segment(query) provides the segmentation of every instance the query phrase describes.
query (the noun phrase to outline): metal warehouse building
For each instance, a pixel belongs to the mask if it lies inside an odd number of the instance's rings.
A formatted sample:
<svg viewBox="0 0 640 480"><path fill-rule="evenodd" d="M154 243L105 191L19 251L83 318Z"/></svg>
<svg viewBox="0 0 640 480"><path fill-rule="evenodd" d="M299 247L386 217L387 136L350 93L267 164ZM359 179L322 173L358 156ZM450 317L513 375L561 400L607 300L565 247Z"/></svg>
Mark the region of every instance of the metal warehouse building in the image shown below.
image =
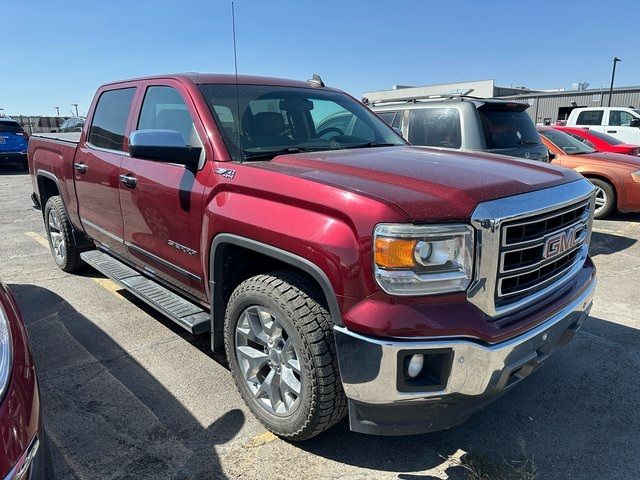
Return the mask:
<svg viewBox="0 0 640 480"><path fill-rule="evenodd" d="M529 104L527 111L536 124L554 123L560 120L566 120L571 110L578 107L589 107L608 106L609 94L608 88L602 89L562 90L534 90L523 87L502 87L496 86L494 80L479 80L481 81L461 82L422 86L417 87L396 85L392 89L386 90L365 92L362 96L371 102L384 101L404 100L411 98L418 100L425 99L438 95L453 95L466 93L469 95L484 98L495 98L508 99ZM612 107L629 107L640 108L640 86L614 88L611 103Z"/></svg>

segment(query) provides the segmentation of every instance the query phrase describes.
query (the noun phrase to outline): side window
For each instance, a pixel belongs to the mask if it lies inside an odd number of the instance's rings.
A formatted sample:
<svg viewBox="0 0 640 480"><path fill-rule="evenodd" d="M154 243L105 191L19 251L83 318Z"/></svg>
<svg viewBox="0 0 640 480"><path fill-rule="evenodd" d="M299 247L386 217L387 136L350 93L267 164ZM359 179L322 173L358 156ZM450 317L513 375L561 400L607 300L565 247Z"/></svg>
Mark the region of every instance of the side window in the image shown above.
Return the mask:
<svg viewBox="0 0 640 480"><path fill-rule="evenodd" d="M602 110L591 110L587 111L583 111L579 113L576 123L579 125L601 125L604 111Z"/></svg>
<svg viewBox="0 0 640 480"><path fill-rule="evenodd" d="M410 110L408 139L409 143L416 145L444 147L447 148L461 148L461 132L459 112L457 109L449 108L424 108L420 109Z"/></svg>
<svg viewBox="0 0 640 480"><path fill-rule="evenodd" d="M126 125L132 102L136 88L127 88L125 89L111 90L103 92L98 101L93 117L92 123L89 134L89 143L97 147L122 151Z"/></svg>
<svg viewBox="0 0 640 480"><path fill-rule="evenodd" d="M171 130L176 131L181 134L186 145L202 147L202 144L195 128L193 120L181 96L175 88L166 86L149 86L146 91L138 123L138 129L166 130Z"/></svg>
<svg viewBox="0 0 640 480"><path fill-rule="evenodd" d="M378 116L389 125L392 125L396 114L396 112L392 112L386 111L388 112L381 112L377 113Z"/></svg>
<svg viewBox="0 0 640 480"><path fill-rule="evenodd" d="M631 122L634 117L629 113L625 111L611 110L609 114L609 119L608 126L630 126Z"/></svg>
<svg viewBox="0 0 640 480"><path fill-rule="evenodd" d="M396 113L392 123L391 124L392 127L398 131L400 131L402 122L403 111L396 112Z"/></svg>

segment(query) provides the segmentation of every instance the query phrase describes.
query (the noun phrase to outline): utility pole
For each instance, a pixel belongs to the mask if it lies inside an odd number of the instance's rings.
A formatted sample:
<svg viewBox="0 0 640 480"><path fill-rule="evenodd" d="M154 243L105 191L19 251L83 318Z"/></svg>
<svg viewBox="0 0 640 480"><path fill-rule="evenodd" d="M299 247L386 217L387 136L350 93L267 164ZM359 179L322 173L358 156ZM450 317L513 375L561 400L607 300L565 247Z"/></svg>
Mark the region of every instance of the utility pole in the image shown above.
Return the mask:
<svg viewBox="0 0 640 480"><path fill-rule="evenodd" d="M79 116L78 111L78 105L77 103L75 104L70 104L75 107L75 112L77 118Z"/></svg>
<svg viewBox="0 0 640 480"><path fill-rule="evenodd" d="M612 72L611 83L609 92L608 107L611 107L613 89L615 76L616 67L616 63L622 60L614 56L613 63L613 67Z"/></svg>
<svg viewBox="0 0 640 480"><path fill-rule="evenodd" d="M56 116L60 117L59 110L60 107L59 106L55 106L52 108L56 109Z"/></svg>

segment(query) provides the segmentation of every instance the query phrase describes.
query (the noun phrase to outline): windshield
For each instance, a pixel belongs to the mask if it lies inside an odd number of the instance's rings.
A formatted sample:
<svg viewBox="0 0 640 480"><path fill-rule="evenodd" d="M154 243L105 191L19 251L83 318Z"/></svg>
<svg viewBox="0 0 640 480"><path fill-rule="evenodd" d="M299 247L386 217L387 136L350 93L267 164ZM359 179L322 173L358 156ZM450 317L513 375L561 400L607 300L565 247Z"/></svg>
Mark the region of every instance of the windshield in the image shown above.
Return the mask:
<svg viewBox="0 0 640 480"><path fill-rule="evenodd" d="M557 130L544 130L539 133L542 135L565 153L569 155L593 153L596 151L580 141L565 133Z"/></svg>
<svg viewBox="0 0 640 480"><path fill-rule="evenodd" d="M361 104L344 94L320 89L258 85L205 84L199 87L215 119L233 160L268 159L280 154L337 149L397 145L405 145L404 140L387 124Z"/></svg>
<svg viewBox="0 0 640 480"><path fill-rule="evenodd" d="M541 142L532 120L525 111L501 108L497 109L485 108L478 109L481 118L487 149L499 149L512 148L530 145L541 145Z"/></svg>
<svg viewBox="0 0 640 480"><path fill-rule="evenodd" d="M593 130L589 130L589 134L612 145L616 145L623 144L624 142L614 137L598 131Z"/></svg>

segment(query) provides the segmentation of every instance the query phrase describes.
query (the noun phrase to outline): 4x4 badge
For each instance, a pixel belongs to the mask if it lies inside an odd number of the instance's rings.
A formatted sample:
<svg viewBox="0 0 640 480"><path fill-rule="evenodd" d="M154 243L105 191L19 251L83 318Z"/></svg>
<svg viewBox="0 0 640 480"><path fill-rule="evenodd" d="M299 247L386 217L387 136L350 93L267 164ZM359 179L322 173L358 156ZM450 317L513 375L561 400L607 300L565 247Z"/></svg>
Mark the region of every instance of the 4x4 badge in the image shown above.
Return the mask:
<svg viewBox="0 0 640 480"><path fill-rule="evenodd" d="M215 169L215 173L223 176L226 178L233 179L235 175L236 171L232 169L222 168L223 167L219 167Z"/></svg>

